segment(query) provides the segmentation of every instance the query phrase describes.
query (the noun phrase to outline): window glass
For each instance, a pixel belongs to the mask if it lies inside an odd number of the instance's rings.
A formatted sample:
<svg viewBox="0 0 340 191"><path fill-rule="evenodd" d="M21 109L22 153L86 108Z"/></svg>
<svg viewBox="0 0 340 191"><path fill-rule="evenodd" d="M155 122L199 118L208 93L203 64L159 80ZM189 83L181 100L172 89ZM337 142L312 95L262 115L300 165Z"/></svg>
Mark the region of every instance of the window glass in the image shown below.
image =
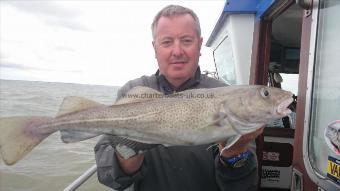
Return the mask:
<svg viewBox="0 0 340 191"><path fill-rule="evenodd" d="M220 78L227 83L233 85L231 84L236 84L235 64L233 54L232 45L229 37L227 35L216 48L213 53L216 67L218 74L219 78Z"/></svg>
<svg viewBox="0 0 340 191"><path fill-rule="evenodd" d="M281 88L285 90L291 91L294 95L297 95L298 93L298 81L299 75L297 74L290 74L280 73L281 77L282 77Z"/></svg>
<svg viewBox="0 0 340 191"><path fill-rule="evenodd" d="M340 155L337 155L327 142L330 140L330 136L326 136L326 130L328 130L330 126L334 126L334 122L340 119L340 55L340 37L339 39L340 29L339 21L340 15L340 5L339 1L320 0L320 6L317 36L317 42L315 56L314 77L312 93L311 117L309 141L308 147L309 153L309 159L314 169L320 174L327 177L327 162L328 156L334 157L340 160ZM333 144L340 146L339 141L340 135L338 130L337 135L333 131L333 135L338 136L338 141L333 138Z"/></svg>

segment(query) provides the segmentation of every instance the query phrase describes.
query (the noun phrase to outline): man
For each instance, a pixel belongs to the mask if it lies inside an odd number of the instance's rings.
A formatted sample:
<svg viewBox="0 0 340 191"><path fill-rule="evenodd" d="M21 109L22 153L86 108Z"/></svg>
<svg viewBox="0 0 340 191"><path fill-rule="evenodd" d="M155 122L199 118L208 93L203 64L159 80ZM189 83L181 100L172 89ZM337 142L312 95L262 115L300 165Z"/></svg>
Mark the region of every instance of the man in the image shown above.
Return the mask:
<svg viewBox="0 0 340 191"><path fill-rule="evenodd" d="M235 145L219 154L225 143L221 143L208 150L209 145L193 146L174 146L170 147L158 146L141 154L137 154L125 160L116 149L117 143L117 137L106 135L98 142L95 148L98 178L100 182L114 189L121 190L130 187L137 191L192 191L249 190L257 190L257 167L255 154L249 151L250 143L263 131L261 129L253 133L243 136ZM194 88L210 88L224 86L226 85L219 81L201 74L198 64L202 42L199 20L192 10L176 5L171 5L162 9L156 16L152 24L153 45L159 69L155 75L143 77L130 81L122 87L118 93L118 99L125 95L127 91L136 86L147 86L167 94Z"/></svg>

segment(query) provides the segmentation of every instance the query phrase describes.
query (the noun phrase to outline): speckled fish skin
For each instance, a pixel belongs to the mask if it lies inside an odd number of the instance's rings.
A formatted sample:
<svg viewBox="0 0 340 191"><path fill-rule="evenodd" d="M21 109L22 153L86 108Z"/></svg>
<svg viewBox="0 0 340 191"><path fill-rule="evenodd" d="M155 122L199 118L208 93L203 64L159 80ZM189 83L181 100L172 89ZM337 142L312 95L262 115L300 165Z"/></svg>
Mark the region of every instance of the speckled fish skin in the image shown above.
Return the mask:
<svg viewBox="0 0 340 191"><path fill-rule="evenodd" d="M102 134L110 134L124 137L141 142L148 143L170 145L197 145L222 141L234 136L253 132L271 120L287 116L291 112L287 107L293 101L292 93L280 89L261 86L230 86L221 88L187 90L170 96L166 96L155 90L145 87L137 87L128 92L126 96L111 106L105 106L92 101L76 97L66 97L56 118L36 117L9 117L0 119L0 130L6 134L0 135L0 145L2 156L6 164L13 164L31 150L37 144L46 137L56 131L61 131L63 142L75 142L87 139ZM7 147L8 136L13 136L9 126L16 126L16 134L29 142L27 148L21 147L27 143L19 143L20 147L13 143ZM17 150L17 153L12 153Z"/></svg>

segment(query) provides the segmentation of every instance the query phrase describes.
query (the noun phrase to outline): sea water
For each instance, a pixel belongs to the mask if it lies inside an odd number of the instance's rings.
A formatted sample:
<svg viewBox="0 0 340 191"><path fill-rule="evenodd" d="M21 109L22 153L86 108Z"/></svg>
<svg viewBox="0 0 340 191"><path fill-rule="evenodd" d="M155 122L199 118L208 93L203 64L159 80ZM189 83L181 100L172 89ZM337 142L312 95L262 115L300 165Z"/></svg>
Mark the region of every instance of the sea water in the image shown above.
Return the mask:
<svg viewBox="0 0 340 191"><path fill-rule="evenodd" d="M61 141L59 131L48 137L42 142L29 154L13 166L6 166L2 160L0 160L0 191L33 191L62 190L65 188L94 164L94 153L93 149L98 138L90 139L82 142L66 144ZM5 80L0 80L0 117L19 115L32 115L55 116L62 101L65 96L79 96L105 104L110 105L114 102L118 87L90 85L44 82L19 81ZM82 191L103 190L111 190L98 182L96 173L85 183L78 190Z"/></svg>

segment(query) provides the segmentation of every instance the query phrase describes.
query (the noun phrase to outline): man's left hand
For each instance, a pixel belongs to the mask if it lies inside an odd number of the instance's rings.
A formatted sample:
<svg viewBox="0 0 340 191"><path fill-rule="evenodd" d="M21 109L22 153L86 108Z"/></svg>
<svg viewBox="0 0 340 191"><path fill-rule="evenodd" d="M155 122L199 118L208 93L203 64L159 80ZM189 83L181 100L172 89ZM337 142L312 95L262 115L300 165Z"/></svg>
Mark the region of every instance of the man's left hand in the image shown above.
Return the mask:
<svg viewBox="0 0 340 191"><path fill-rule="evenodd" d="M226 158L230 158L238 155L242 153L247 151L249 148L249 144L257 137L264 132L263 131L264 128L263 127L251 133L243 135L237 142L228 149L225 149L221 154L220 152L221 156L222 156ZM222 149L226 146L225 142L221 142L219 143L218 144L219 150L222 151Z"/></svg>

